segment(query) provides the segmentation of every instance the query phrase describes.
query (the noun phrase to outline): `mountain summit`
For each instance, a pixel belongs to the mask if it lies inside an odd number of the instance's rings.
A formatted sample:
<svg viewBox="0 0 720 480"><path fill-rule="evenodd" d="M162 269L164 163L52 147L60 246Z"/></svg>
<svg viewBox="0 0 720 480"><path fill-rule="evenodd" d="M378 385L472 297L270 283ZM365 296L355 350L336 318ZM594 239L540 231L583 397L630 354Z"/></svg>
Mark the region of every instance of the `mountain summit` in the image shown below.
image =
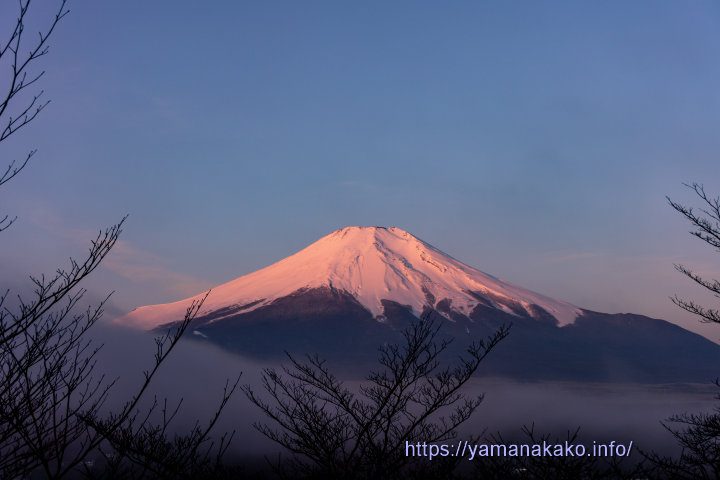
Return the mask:
<svg viewBox="0 0 720 480"><path fill-rule="evenodd" d="M387 320L384 303L391 302L410 307L412 313L419 316L428 306L433 308L440 304L441 313L449 319L453 314L468 315L480 304L492 306L513 315L534 317L551 315L560 326L572 323L582 310L568 303L555 300L516 286L466 265L398 227L345 227L322 238L299 252L272 265L214 288L204 306L201 315L230 308L233 314L249 312L271 304L279 299L303 290L329 288L349 294L379 321ZM198 296L170 304L140 307L120 321L139 327L152 328L181 316L191 301L202 296Z"/></svg>
<svg viewBox="0 0 720 480"><path fill-rule="evenodd" d="M376 359L377 347L383 343L403 341L398 335L405 326L427 311L443 317L443 334L456 338L452 348L459 353L469 342L484 338L502 325L512 324L511 332L481 366L482 373L524 379L641 382L651 383L709 381L718 376L714 366L720 364L720 347L704 338L665 321L632 314L607 314L586 310L515 286L464 264L397 227L345 227L326 236L297 253L263 269L213 288L191 327L194 339L210 342L236 353L273 359L288 351L295 354L318 353L326 358L360 368ZM204 294L177 302L138 308L115 322L152 330L181 321L189 304Z"/></svg>

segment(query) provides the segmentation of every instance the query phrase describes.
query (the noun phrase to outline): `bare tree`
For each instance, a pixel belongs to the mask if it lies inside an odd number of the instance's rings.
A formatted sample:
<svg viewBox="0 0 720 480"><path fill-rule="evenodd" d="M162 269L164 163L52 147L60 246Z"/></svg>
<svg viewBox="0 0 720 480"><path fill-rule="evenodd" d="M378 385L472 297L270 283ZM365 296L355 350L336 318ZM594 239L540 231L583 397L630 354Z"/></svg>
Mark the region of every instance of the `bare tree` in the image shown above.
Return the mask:
<svg viewBox="0 0 720 480"><path fill-rule="evenodd" d="M695 414L686 413L675 415L662 424L675 438L682 450L679 459L653 454L648 457L670 478L685 479L720 479L720 407L716 407L715 412ZM706 192L703 185L693 183L685 185L697 195L701 202L701 206L698 211L667 198L669 205L690 221L693 228L690 233L720 252L720 197L711 198ZM701 322L720 323L720 312L715 308L707 308L694 301L680 298L676 295L671 300L681 308L699 317ZM674 265L678 271L720 299L720 282L716 279L707 279L683 265ZM720 388L720 380L714 381Z"/></svg>
<svg viewBox="0 0 720 480"><path fill-rule="evenodd" d="M40 283L36 294L39 300L29 304L21 303L20 314L10 314L10 321L4 321L16 335L0 337L0 366L4 375L0 386L0 473L3 478L21 477L38 470L47 478L64 478L82 466L92 453L110 449L115 460L139 464L157 475L151 478L165 478L152 465L182 454L184 461L176 466L193 466L200 461L204 462L210 450L200 449L207 441L209 432L238 383L226 388L218 411L206 429L196 428L180 442L173 445L164 437L174 416L163 415L160 424L153 424L154 405L141 416L139 402L159 368L179 341L200 308L204 299L190 305L180 325L156 340L157 346L153 367L144 373L142 385L118 413L106 417L102 408L115 381L107 381L103 375L96 377L94 358L100 347L92 348L86 332L101 318L102 306L79 314L71 313L84 292L68 293L63 308L35 317L29 314L36 303L45 298L44 283ZM148 447L162 443L165 447L162 453ZM145 448L144 456L133 455L141 446ZM226 442L223 437L219 454L224 453Z"/></svg>
<svg viewBox="0 0 720 480"><path fill-rule="evenodd" d="M158 403L141 413L140 402L160 366L167 358L201 308L204 298L188 307L183 320L156 341L157 347L152 367L146 372L139 388L118 412L109 415L103 409L114 381L95 371L95 359L100 347L93 346L88 333L101 317L106 299L97 306L79 309L85 291L79 284L96 269L117 243L124 220L97 235L83 261L70 260L68 269L58 269L53 276L31 277L35 292L29 297L11 297L9 290L0 296L0 479L26 478L36 472L47 478L58 479L89 468L90 454L103 454L109 459L107 471L111 473L113 464L131 472L143 471L147 478L178 478L180 472L208 471L212 454L218 459L226 449L229 436L222 437L216 451L209 439L209 433L237 385L226 385L218 410L205 429L197 425L189 434L170 439L168 429L175 415L163 407L159 420L154 419ZM5 41L0 40L0 144L35 119L50 101L43 99L43 91L29 92L45 74L35 69L37 61L49 52L48 40L67 13L67 0L60 0L55 14L37 36L28 37L26 27L30 12L31 0L19 0L16 18ZM35 153L32 149L23 160L9 160L0 170L0 187L16 177L26 166ZM7 214L0 216L0 232L6 229L17 219Z"/></svg>
<svg viewBox="0 0 720 480"><path fill-rule="evenodd" d="M33 94L27 94L26 89L35 85L46 72L33 70L37 60L49 52L48 40L58 24L69 12L66 6L67 0L61 1L54 17L46 28L38 33L38 37L28 45L25 29L31 0L20 0L18 6L18 15L7 39L0 46L0 108L0 143L16 132L26 126L48 105L49 101L43 99L43 90L37 91ZM9 161L4 168L0 167L0 186L11 180L26 166L37 150L31 150L23 160L14 159ZM6 214L0 218L0 231L9 227L15 219Z"/></svg>
<svg viewBox="0 0 720 480"><path fill-rule="evenodd" d="M690 233L715 249L720 252L720 197L712 198L707 195L702 185L695 183L686 186L693 190L702 201L702 206L699 214L692 208L677 203L668 198L669 204L689 220L693 227ZM708 322L720 323L720 313L717 309L704 307L693 301L684 300L676 296L672 298L674 303L683 309L700 317L701 321ZM713 293L715 297L720 297L720 282L716 279L706 279L682 265L674 265L677 270L708 291Z"/></svg>
<svg viewBox="0 0 720 480"><path fill-rule="evenodd" d="M482 396L467 396L460 391L477 370L483 359L509 332L504 326L486 340L469 345L466 357L460 357L454 365L443 367L441 358L451 341L437 339L440 326L427 314L403 331L404 344L380 347L380 370L372 372L355 393L336 377L318 356L308 356L305 363L288 354L290 364L280 371L266 368L263 378L264 388L270 399L266 401L248 385L242 387L247 397L273 421L276 427L265 424L254 424L259 431L294 454L291 464L291 475L318 478L400 478L413 467L414 454L419 456L421 446L450 440L456 437L456 429L471 417L482 401ZM436 463L422 462L424 472L438 479L439 472L431 472L432 468L440 466L443 459L438 458ZM454 459L446 457L444 463L454 465Z"/></svg>
<svg viewBox="0 0 720 480"><path fill-rule="evenodd" d="M707 480L720 478L720 408L716 408L714 412L697 414L687 413L675 415L662 424L673 436L681 448L680 456L676 458L653 453L648 456L668 478L683 480Z"/></svg>
<svg viewBox="0 0 720 480"><path fill-rule="evenodd" d="M222 434L217 444L209 435L238 384L239 377L234 384L226 383L221 401L215 413L206 426L201 427L198 421L188 433L181 435L170 433L169 427L181 408L182 400L172 410L165 399L160 410L161 419L153 423L150 418L157 410L159 406L157 399L142 415L137 411L126 418L122 418L125 412L98 420L85 418L107 441L109 448L98 447L104 464L88 468L86 474L89 478L118 479L132 478L137 480L146 478L159 479L183 479L219 478L229 471L221 462L234 434Z"/></svg>

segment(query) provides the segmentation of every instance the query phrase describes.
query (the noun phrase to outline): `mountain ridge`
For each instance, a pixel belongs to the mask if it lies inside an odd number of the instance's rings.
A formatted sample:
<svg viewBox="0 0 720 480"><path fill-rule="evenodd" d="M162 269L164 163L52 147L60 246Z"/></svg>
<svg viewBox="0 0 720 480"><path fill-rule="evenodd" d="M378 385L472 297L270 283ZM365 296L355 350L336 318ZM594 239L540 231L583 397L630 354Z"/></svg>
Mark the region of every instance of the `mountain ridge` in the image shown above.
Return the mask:
<svg viewBox="0 0 720 480"><path fill-rule="evenodd" d="M554 316L560 325L571 324L582 310L569 303L556 300L509 283L467 265L405 231L396 227L345 227L325 236L298 252L269 266L221 285L212 290L201 312L206 313L230 306L246 306L246 310L259 308L302 289L326 286L349 292L381 322L384 316L382 301L387 300L410 306L415 314L420 315L427 303L445 302L444 317L451 318L451 311L468 315L479 303L488 301L511 313L520 309L531 313L539 308ZM202 298L202 294L169 304L140 307L118 321L123 323L146 328L155 328L171 317L181 315L191 301Z"/></svg>
<svg viewBox="0 0 720 480"><path fill-rule="evenodd" d="M481 375L509 377L522 380L556 380L655 383L678 382L711 382L718 374L714 366L720 365L720 346L673 323L634 314L609 314L588 310L535 293L468 266L397 227L345 227L322 238L301 251L262 269L214 288L190 327L194 340L210 342L240 355L282 360L286 351L296 354L315 353L362 372L375 361L378 345L402 342L401 330L424 314L441 316L442 335L455 340L447 354L460 354L468 344L493 334L500 326L512 324L511 332L482 364ZM115 322L160 331L182 320L187 306L204 293L178 302L138 308Z"/></svg>

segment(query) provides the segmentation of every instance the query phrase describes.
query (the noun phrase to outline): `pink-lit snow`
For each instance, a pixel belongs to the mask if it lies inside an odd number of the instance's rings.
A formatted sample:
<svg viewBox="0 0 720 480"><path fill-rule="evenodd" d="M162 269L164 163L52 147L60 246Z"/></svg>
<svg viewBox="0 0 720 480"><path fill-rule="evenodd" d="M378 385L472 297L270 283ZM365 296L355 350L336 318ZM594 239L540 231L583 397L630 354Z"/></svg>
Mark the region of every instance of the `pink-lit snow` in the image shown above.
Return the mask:
<svg viewBox="0 0 720 480"><path fill-rule="evenodd" d="M467 314L480 302L467 291L473 291L508 298L527 308L532 304L538 305L557 318L560 325L571 324L580 313L580 309L568 303L555 300L508 283L464 264L399 228L365 227L347 227L329 234L299 252L265 268L213 288L199 315L230 306L246 305L261 300L242 312L251 311L304 288L330 287L350 293L381 322L383 310L381 300L385 299L410 306L415 314L419 314L428 302L426 292L434 296L436 302L449 298L452 310ZM115 322L151 330L161 324L181 319L190 302L203 297L204 293L175 303L140 307ZM498 303L497 307L512 313L507 307Z"/></svg>

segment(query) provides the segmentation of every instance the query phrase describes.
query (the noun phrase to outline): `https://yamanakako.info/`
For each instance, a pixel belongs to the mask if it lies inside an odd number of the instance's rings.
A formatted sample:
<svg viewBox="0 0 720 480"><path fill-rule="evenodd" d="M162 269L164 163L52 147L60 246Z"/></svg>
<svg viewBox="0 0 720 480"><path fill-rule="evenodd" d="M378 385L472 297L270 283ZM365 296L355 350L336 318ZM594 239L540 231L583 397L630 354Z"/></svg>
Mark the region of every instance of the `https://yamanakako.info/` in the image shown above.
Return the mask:
<svg viewBox="0 0 720 480"><path fill-rule="evenodd" d="M428 444L424 442L411 443L406 440L405 455L415 457L424 457L430 460L437 457L444 457L453 456L466 458L471 461L477 458L490 457L580 457L586 456L593 457L628 457L632 451L633 441L625 444L612 441L608 443L598 443L594 441L592 445L587 447L583 444L567 442L561 443L549 443L544 441L540 443L514 444L479 444L462 441L456 444Z"/></svg>

